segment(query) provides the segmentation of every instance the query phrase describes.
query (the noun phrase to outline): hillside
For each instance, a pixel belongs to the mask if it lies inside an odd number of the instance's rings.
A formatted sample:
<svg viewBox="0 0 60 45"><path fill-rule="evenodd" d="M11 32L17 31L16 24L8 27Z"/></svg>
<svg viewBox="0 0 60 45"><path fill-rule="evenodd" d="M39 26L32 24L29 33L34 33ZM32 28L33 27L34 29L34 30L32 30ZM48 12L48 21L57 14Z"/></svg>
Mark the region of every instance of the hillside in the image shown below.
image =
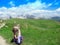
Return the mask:
<svg viewBox="0 0 60 45"><path fill-rule="evenodd" d="M13 35L12 32L12 28L14 24L14 22L19 23L21 26L21 30L23 38L24 38L23 41L22 45L60 45L60 34L59 36L60 32L59 33L60 29L60 22L58 22L51 20L44 20L40 19L42 20L29 19L9 19L11 20L7 20L3 21L7 24L2 28L0 30L0 35L4 37L7 41L9 44L11 40Z"/></svg>

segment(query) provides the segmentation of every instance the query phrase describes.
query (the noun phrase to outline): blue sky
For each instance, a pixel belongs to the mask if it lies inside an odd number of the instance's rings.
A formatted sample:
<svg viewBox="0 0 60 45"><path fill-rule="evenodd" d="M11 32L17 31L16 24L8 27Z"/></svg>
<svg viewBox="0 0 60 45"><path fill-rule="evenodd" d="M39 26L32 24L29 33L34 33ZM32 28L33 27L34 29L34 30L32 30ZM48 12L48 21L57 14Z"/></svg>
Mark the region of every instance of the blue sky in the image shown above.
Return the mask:
<svg viewBox="0 0 60 45"><path fill-rule="evenodd" d="M8 3L12 2L13 5L17 7L21 5L28 4L29 3L33 3L37 1L35 0L0 0L0 7L7 7L8 8L13 7ZM51 4L50 6L45 9L55 9L60 7L60 0L39 0L40 3L45 3L46 5Z"/></svg>
<svg viewBox="0 0 60 45"><path fill-rule="evenodd" d="M48 17L53 16L60 16L60 15L59 11L60 13L60 0L0 0L0 14L7 15L5 14L10 14L11 12L11 15L16 15L14 14L19 15L23 14L24 15L28 13L29 14L36 14L34 13L40 14L36 16L47 16L45 17L50 16ZM49 12L50 15L48 15ZM44 13L45 11L45 15ZM8 11L8 12L7 13L7 11ZM59 13L59 14L58 14L58 13Z"/></svg>

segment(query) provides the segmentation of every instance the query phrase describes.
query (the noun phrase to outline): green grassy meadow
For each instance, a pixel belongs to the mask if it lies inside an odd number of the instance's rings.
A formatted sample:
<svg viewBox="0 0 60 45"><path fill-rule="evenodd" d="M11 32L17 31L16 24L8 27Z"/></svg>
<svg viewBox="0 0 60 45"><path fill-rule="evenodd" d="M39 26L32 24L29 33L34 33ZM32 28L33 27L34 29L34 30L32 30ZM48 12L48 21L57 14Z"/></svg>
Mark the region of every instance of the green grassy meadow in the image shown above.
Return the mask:
<svg viewBox="0 0 60 45"><path fill-rule="evenodd" d="M44 20L44 19L38 19L37 21L36 19L10 19L10 20L6 20L4 21L6 23L6 26L1 29L0 29L0 35L3 36L9 44L13 36L12 30L15 21L18 24L19 23L21 25L21 32L23 37L23 42L22 45L60 45L60 22L54 21L53 20ZM8 26L6 27L6 26Z"/></svg>

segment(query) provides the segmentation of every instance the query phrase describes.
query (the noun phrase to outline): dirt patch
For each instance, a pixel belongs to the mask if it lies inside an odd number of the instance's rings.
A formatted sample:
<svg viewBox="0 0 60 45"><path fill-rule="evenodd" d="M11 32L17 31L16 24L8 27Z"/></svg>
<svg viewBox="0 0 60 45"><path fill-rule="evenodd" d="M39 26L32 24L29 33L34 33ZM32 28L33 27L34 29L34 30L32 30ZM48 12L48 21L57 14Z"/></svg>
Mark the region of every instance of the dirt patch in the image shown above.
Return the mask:
<svg viewBox="0 0 60 45"><path fill-rule="evenodd" d="M0 36L0 45L8 45L3 37Z"/></svg>

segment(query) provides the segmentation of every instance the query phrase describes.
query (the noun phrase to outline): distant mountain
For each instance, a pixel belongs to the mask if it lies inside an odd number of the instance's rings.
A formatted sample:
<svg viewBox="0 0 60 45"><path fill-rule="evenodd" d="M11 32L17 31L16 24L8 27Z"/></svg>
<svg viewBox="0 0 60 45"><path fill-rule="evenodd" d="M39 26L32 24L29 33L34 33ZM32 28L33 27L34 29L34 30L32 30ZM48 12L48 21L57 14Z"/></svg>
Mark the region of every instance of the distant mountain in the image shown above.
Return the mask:
<svg viewBox="0 0 60 45"><path fill-rule="evenodd" d="M55 17L51 17L52 20L60 21L60 17L56 16Z"/></svg>
<svg viewBox="0 0 60 45"><path fill-rule="evenodd" d="M10 9L12 10L8 10L4 8L5 9L0 10L0 19L6 19L15 18L28 19L30 18L31 20L31 18L36 19L48 19L52 18L53 19L60 18L58 17L53 17L56 16L60 16L60 12L59 14L60 11L56 11L58 12L54 11L44 10L38 10L40 9L34 10L28 10L30 11L26 10L28 11L24 10L17 10L17 11ZM6 11L5 12L5 10L6 10Z"/></svg>

